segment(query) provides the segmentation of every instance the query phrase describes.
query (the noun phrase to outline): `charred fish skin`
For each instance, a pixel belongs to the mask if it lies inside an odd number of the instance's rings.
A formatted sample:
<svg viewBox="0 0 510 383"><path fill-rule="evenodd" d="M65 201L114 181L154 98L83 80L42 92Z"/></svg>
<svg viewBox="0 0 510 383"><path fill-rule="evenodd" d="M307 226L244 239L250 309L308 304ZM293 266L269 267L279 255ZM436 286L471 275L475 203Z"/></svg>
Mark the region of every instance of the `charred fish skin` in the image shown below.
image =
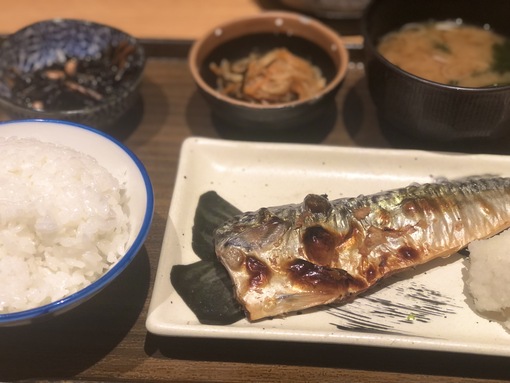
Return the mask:
<svg viewBox="0 0 510 383"><path fill-rule="evenodd" d="M344 301L365 291L387 276L427 262L438 257L446 257L465 247L471 241L492 236L510 226L510 178L491 177L481 178L474 177L464 180L422 184L354 198L346 198L329 201L326 196L309 194L302 203L261 209L238 216L218 228L215 233L215 252L231 277L237 298L245 310L249 320L257 320L334 302Z"/></svg>

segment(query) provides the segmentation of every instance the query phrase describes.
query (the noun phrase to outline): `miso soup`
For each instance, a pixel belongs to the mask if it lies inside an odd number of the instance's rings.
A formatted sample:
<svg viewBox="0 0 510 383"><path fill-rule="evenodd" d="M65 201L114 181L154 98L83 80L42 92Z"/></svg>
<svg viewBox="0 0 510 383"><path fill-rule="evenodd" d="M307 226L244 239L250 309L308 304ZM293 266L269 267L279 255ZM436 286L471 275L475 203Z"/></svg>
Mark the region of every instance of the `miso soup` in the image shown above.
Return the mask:
<svg viewBox="0 0 510 383"><path fill-rule="evenodd" d="M484 87L510 85L510 40L496 33L489 28L465 24L459 21L444 21L440 22L412 23L403 26L400 30L390 33L383 37L378 46L378 51L393 64L410 73L425 79L445 84L466 87Z"/></svg>

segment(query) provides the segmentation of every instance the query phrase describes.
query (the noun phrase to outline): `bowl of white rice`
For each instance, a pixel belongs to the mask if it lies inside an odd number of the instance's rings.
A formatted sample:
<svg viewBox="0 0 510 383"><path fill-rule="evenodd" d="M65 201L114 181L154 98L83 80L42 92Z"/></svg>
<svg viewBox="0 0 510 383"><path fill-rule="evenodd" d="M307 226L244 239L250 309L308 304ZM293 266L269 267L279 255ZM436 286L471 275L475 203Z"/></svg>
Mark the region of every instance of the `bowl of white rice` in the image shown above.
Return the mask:
<svg viewBox="0 0 510 383"><path fill-rule="evenodd" d="M69 310L96 294L120 274L130 263L143 245L151 224L154 207L153 189L147 171L135 154L124 145L103 132L84 126L68 122L45 120L22 120L0 123L0 267L0 326L25 324Z"/></svg>

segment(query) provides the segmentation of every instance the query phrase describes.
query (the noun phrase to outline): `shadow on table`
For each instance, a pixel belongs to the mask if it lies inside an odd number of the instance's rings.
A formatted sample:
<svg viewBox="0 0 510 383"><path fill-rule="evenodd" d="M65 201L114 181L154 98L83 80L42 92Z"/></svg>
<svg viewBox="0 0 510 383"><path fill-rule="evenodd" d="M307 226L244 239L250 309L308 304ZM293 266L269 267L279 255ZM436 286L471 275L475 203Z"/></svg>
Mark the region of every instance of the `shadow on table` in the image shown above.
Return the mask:
<svg viewBox="0 0 510 383"><path fill-rule="evenodd" d="M111 125L102 129L103 130L120 141L123 141L130 137L133 132L139 127L143 117L144 111L144 102L143 97L139 94L136 99L132 107L117 121Z"/></svg>
<svg viewBox="0 0 510 383"><path fill-rule="evenodd" d="M158 353L167 358L183 360L202 361L221 361L225 362L320 367L327 368L337 368L443 376L451 376L493 379L510 379L509 359L504 357L424 351L345 345L266 341L243 340L160 337L149 333L146 339L145 352L150 355Z"/></svg>
<svg viewBox="0 0 510 383"><path fill-rule="evenodd" d="M83 123L81 124L104 132L120 141L124 141L140 126L144 113L144 101L142 95L138 94L134 102L133 106L122 115L119 120L108 126L96 126L91 124ZM0 121L10 121L12 118L4 112L0 111Z"/></svg>
<svg viewBox="0 0 510 383"><path fill-rule="evenodd" d="M389 147L397 149L413 149L445 152L468 153L505 154L510 154L510 136L483 139L467 139L453 142L442 142L434 141L420 137L415 137L407 134L403 128L398 129L384 122L377 118L377 111L370 98L366 78L363 77L351 87L346 95L343 106L343 123L347 132L356 144L363 147Z"/></svg>
<svg viewBox="0 0 510 383"><path fill-rule="evenodd" d="M85 303L69 311L52 318L45 319L30 325L0 328L0 381L8 381L41 378L51 379L57 377L70 378L92 366L106 355L122 340L132 327L142 311L148 293L150 280L150 268L147 250L143 247L129 266L109 285Z"/></svg>
<svg viewBox="0 0 510 383"><path fill-rule="evenodd" d="M331 103L324 111L320 117L312 122L308 122L302 125L297 125L290 127L283 127L280 129L267 129L261 124L260 130L253 127L244 127L222 119L213 113L201 95L196 90L190 98L186 108L186 117L188 125L193 135L214 138L220 138L231 140L270 142L309 143L319 143L323 141L334 127L337 117L337 109L335 104Z"/></svg>
<svg viewBox="0 0 510 383"><path fill-rule="evenodd" d="M224 120L214 114L211 114L211 120L216 130L221 138L232 140L257 141L264 142L301 143L321 143L327 136L334 126L337 117L336 106L332 103L320 118L312 122L276 130L270 130L263 127L259 130L252 128L245 128L239 125L235 125Z"/></svg>
<svg viewBox="0 0 510 383"><path fill-rule="evenodd" d="M109 134L123 142L129 139L132 135L136 134L136 139L139 144L145 144L164 127L165 120L170 113L171 104L166 94L164 93L161 85L150 81L150 79L144 79L141 86L140 92L132 108L114 124L104 130ZM143 130L140 132L136 131Z"/></svg>
<svg viewBox="0 0 510 383"><path fill-rule="evenodd" d="M480 153L506 155L510 153L510 137L506 136L491 138L475 138L449 142L440 142L428 140L424 138L410 136L385 122L379 121L379 126L382 133L386 138L392 147L400 149L417 149L421 150L445 152L475 154Z"/></svg>

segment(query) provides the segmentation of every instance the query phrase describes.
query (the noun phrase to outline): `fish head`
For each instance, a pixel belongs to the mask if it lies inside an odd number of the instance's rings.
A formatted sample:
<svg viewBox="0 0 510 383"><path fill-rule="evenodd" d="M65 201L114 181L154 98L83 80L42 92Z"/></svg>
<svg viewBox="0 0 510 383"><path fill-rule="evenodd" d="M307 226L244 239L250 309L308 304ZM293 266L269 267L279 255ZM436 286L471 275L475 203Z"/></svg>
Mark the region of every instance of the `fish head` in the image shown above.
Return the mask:
<svg viewBox="0 0 510 383"><path fill-rule="evenodd" d="M215 232L215 248L216 254L227 270L234 284L237 298L245 309L248 319L255 320L271 316L275 316L305 308L329 303L347 293L351 278L349 274L343 270L329 267L308 257L313 241L330 241L325 236L326 230L321 230L321 223L327 219L330 206L325 197L314 196L305 198L304 203L297 205L288 205L277 208L263 208L255 212L249 212L229 220ZM312 223L310 216L316 217ZM321 258L316 254L314 258Z"/></svg>

